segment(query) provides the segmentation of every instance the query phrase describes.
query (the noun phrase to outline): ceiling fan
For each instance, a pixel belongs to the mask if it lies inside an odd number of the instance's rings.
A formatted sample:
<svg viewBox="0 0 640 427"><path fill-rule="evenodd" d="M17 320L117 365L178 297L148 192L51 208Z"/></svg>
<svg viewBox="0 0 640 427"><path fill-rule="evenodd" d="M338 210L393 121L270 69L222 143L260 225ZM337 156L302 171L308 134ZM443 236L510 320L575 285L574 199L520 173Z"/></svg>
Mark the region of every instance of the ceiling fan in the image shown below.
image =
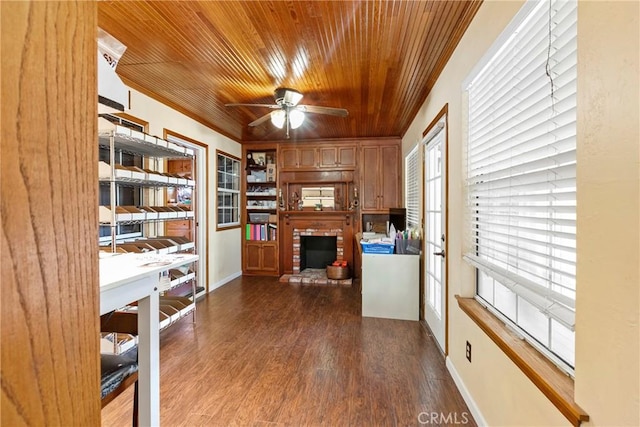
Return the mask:
<svg viewBox="0 0 640 427"><path fill-rule="evenodd" d="M341 117L346 117L348 113L347 109L329 107L306 105L298 105L303 96L302 92L289 88L277 88L274 92L275 104L262 104L236 103L224 104L228 107L244 106L247 107L260 107L269 108L275 110L259 118L247 125L252 127L257 126L270 119L273 124L280 129L285 127L286 131L286 137L288 140L290 129L295 129L302 125L305 118L305 113L326 114Z"/></svg>

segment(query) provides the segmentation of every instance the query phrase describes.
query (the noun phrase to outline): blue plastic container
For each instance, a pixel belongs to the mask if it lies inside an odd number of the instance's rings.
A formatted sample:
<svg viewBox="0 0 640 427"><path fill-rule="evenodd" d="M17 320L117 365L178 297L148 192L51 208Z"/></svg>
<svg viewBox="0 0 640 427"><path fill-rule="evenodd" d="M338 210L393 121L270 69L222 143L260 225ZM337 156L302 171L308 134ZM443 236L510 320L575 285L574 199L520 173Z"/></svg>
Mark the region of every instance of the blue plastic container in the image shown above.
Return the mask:
<svg viewBox="0 0 640 427"><path fill-rule="evenodd" d="M389 244L383 243L373 243L361 242L363 253L368 254L394 254L394 244L390 243Z"/></svg>

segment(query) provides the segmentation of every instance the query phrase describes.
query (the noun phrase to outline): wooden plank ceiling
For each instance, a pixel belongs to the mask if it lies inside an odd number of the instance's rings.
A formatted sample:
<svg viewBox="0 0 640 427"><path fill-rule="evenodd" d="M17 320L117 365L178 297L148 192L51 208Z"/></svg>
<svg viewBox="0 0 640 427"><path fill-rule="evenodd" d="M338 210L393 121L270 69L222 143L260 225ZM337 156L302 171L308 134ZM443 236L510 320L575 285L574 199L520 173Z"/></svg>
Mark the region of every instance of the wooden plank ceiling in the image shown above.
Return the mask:
<svg viewBox="0 0 640 427"><path fill-rule="evenodd" d="M480 5L480 1L321 1L306 0L300 1L103 1L98 3L98 25L128 47L116 70L128 85L180 111L223 134L241 142L283 140L285 131L276 128L268 121L254 128L247 124L272 110L259 107L226 107L227 102L274 104L273 92L276 87L293 87L304 94L301 104L346 108L350 115L344 118L308 113L303 126L291 132L291 140L403 136Z"/></svg>

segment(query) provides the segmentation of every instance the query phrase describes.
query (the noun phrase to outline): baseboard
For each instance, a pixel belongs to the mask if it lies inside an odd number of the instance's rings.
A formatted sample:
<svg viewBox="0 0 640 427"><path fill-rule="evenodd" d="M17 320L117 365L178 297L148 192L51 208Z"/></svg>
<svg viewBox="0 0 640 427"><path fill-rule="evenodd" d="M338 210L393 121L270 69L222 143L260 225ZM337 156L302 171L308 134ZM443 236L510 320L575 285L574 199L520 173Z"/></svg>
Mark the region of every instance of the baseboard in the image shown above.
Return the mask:
<svg viewBox="0 0 640 427"><path fill-rule="evenodd" d="M446 366L471 413L478 426L487 426L487 423L465 385L458 373L450 357L446 357Z"/></svg>
<svg viewBox="0 0 640 427"><path fill-rule="evenodd" d="M238 272L234 273L220 280L213 284L210 284L209 288L209 292L210 292L222 286L239 277L243 275L241 271Z"/></svg>

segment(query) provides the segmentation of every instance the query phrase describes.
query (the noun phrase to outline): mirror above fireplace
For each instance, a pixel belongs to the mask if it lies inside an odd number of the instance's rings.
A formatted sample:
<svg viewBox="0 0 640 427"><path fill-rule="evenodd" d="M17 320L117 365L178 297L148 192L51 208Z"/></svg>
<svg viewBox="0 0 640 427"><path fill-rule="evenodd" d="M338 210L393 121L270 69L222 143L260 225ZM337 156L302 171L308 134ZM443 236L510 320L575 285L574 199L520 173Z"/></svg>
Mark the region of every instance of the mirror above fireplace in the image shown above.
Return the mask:
<svg viewBox="0 0 640 427"><path fill-rule="evenodd" d="M333 210L335 206L335 191L334 187L328 187L301 187L301 195L303 203L303 208L313 208L316 210L321 210L329 208Z"/></svg>

